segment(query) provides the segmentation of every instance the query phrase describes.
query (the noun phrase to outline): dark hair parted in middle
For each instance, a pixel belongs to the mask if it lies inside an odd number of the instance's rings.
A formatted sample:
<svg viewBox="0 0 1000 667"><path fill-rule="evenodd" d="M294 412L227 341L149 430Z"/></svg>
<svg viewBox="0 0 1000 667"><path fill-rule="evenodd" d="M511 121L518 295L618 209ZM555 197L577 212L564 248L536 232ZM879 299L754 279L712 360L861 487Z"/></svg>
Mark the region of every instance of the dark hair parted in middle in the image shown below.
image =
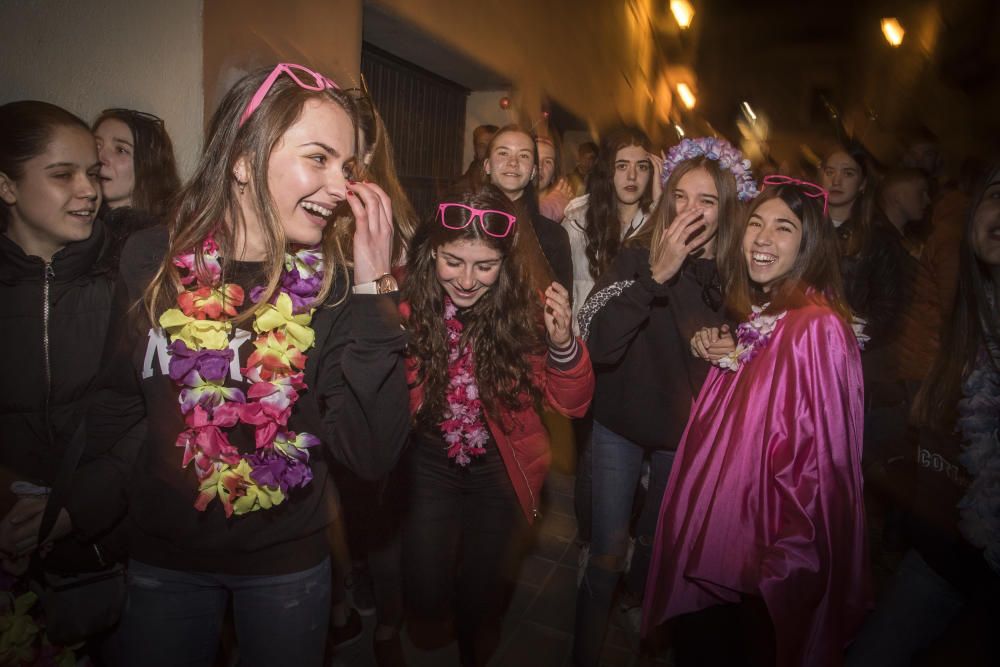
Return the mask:
<svg viewBox="0 0 1000 667"><path fill-rule="evenodd" d="M589 264L589 272L595 280L605 271L618 252L621 244L621 225L617 211L618 200L614 182L616 158L621 149L631 146L638 146L649 152L652 146L648 136L639 128L632 126L623 126L607 133L602 139L598 158L587 180L588 208L586 214L585 230L587 239L585 251ZM652 198L654 171L650 169L650 177L639 203L641 210L648 212L653 203Z"/></svg>
<svg viewBox="0 0 1000 667"><path fill-rule="evenodd" d="M162 120L148 114L128 109L106 109L93 123L92 129L95 133L102 122L109 119L116 119L124 123L133 135L134 186L131 199L133 208L146 211L157 217L167 214L180 187L180 183L172 143Z"/></svg>
<svg viewBox="0 0 1000 667"><path fill-rule="evenodd" d="M989 196L1000 192L1000 157L996 157L983 176L967 210L963 236L960 244L959 281L954 307L950 318L945 319L942 341L931 370L925 378L915 398L911 417L918 426L951 431L958 417L957 404L962 395L962 383L976 367L978 355L985 349L989 357L988 363L997 364L997 338L1000 334L1000 316L995 305L998 288L992 266L982 259L977 251L975 235L976 214Z"/></svg>
<svg viewBox="0 0 1000 667"><path fill-rule="evenodd" d="M739 240L719 255L719 262L726 265L723 273L727 278L726 303L731 313L740 321L745 320L751 312L751 306L769 302L767 312L779 312L800 307L808 302L807 293L812 289L824 295L830 306L847 324L851 324L851 312L844 299L834 227L823 213L821 200L809 197L796 184L784 184L766 188L752 203L736 234ZM741 245L748 223L762 204L773 199L780 199L802 223L802 233L798 254L792 267L771 289L765 298L762 292L750 281L746 257Z"/></svg>
<svg viewBox="0 0 1000 667"><path fill-rule="evenodd" d="M825 168L827 162L837 153L844 153L857 165L860 173L860 191L851 206L850 214L837 231L838 251L845 256L854 256L866 249L870 240L872 217L878 178L876 162L865 146L853 139L846 139L828 151L820 168Z"/></svg>
<svg viewBox="0 0 1000 667"><path fill-rule="evenodd" d="M448 344L443 313L445 293L437 278L436 255L441 246L453 242L477 242L499 251L502 261L497 281L463 315L463 343L472 346L477 387L487 415L499 424L502 409L522 409L528 400L540 408L541 392L533 383L530 356L545 352L545 335L541 301L533 292L522 255L518 250L519 221L507 236L500 238L486 234L477 219L462 229L451 229L443 225L436 214L421 224L412 240L407 263L408 273L402 289L402 297L411 311L404 324L410 334L408 355L418 363L418 382L425 383L425 399L417 418L440 420L445 408L445 394L449 381ZM483 210L494 210L515 214L515 209L504 194L491 185L477 192L460 195L448 201Z"/></svg>

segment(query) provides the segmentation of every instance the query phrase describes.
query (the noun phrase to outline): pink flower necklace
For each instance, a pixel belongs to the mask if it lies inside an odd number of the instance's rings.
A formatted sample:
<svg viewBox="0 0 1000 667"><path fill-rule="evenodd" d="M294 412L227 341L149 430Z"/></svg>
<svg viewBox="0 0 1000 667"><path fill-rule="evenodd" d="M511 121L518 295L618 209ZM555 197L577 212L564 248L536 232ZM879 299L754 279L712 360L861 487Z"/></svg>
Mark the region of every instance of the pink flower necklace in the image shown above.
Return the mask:
<svg viewBox="0 0 1000 667"><path fill-rule="evenodd" d="M461 344L462 323L457 317L457 308L449 297L445 296L444 316L449 348L448 362L449 382L445 397L447 404L443 420L440 425L444 439L448 446L447 455L462 467L468 466L472 458L486 454L485 446L489 440L489 433L483 418L483 412L475 377L471 346L467 344L463 348Z"/></svg>
<svg viewBox="0 0 1000 667"><path fill-rule="evenodd" d="M251 383L247 392L225 385L236 354L229 344L233 318L244 301L244 292L240 285L223 283L219 248L210 235L201 246L203 272L198 272L194 252L176 256L172 262L179 268L183 289L177 296L177 307L165 311L158 321L170 337L168 373L180 388L179 403L187 428L177 436L176 445L184 450L182 467L194 463L200 489L194 507L202 512L218 496L228 517L271 508L283 502L291 489L304 487L312 481L308 450L320 443L315 435L290 431L286 426L293 406L306 386L304 379L305 351L314 345L315 333L309 326L322 282L322 256L318 248L305 248L286 256L279 286L272 298L255 313L253 327L258 335L242 375ZM245 455L230 443L226 431L241 422L255 427L255 453ZM250 300L259 302L265 289L261 286L251 289Z"/></svg>

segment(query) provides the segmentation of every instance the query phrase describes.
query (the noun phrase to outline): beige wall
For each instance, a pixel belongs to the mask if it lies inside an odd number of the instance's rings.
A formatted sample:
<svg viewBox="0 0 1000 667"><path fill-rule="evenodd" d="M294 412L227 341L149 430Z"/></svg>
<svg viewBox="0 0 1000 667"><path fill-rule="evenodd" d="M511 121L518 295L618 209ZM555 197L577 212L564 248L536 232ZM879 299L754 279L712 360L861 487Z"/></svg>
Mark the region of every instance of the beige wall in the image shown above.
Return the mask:
<svg viewBox="0 0 1000 667"><path fill-rule="evenodd" d="M150 111L164 118L173 138L183 176L191 173L200 149L205 123L226 88L247 69L284 60L307 63L349 86L357 81L360 62L362 0L292 0L279 4L270 0L179 0L157 3L128 0L0 0L0 25L4 26L0 49L0 102L33 97L62 105L89 120L105 107L122 106ZM517 83L512 112L493 111L492 94L470 97L469 129L482 122L516 119L535 124L545 95L597 126L623 118L643 120L650 116L649 88L658 68L644 18L653 0L601 3L585 12L575 0L551 0L526 7L512 16L506 2L486 0L474 6L463 0L378 0L380 4Z"/></svg>
<svg viewBox="0 0 1000 667"><path fill-rule="evenodd" d="M204 20L204 52L205 114L206 122L223 94L240 75L254 68L281 62L295 62L315 68L347 88L359 82L361 39L361 0L286 0L282 3L271 0L208 0L205 5Z"/></svg>
<svg viewBox="0 0 1000 667"><path fill-rule="evenodd" d="M131 0L0 0L0 64L0 103L23 99L38 99L61 105L89 122L105 107L128 107L151 112L163 118L172 137L182 173L189 174L202 141L202 91L201 0L174 0L154 3Z"/></svg>
<svg viewBox="0 0 1000 667"><path fill-rule="evenodd" d="M649 121L654 103L651 99L662 63L658 61L650 27L658 22L666 4L649 0L610 0L583 5L577 0L550 0L524 4L514 13L508 0L482 0L472 3L465 0L371 0L379 6L403 18L515 83L518 90L514 98L529 125L537 121L543 97L548 96L596 126L622 119Z"/></svg>
<svg viewBox="0 0 1000 667"><path fill-rule="evenodd" d="M472 132L479 125L493 124L499 127L518 121L514 112L510 107L506 111L500 107L499 102L504 96L510 96L510 92L506 90L497 90L495 91L476 91L471 93L467 99L466 110L463 163L463 171L468 166L474 155Z"/></svg>

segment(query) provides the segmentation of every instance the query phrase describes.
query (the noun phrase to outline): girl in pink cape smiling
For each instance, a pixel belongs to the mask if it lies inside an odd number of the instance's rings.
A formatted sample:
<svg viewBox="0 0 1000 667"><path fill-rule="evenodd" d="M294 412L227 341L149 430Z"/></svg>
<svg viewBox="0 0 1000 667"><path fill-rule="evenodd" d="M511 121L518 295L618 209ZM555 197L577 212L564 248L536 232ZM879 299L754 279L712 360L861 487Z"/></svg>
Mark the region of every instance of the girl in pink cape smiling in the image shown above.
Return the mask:
<svg viewBox="0 0 1000 667"><path fill-rule="evenodd" d="M863 618L870 596L861 469L863 395L859 349L842 295L833 230L825 214L826 191L813 184L775 175L764 180L769 189L754 201L742 230L742 244L721 261L732 262L727 304L740 322L735 339L717 329L703 329L692 338L692 353L714 364L693 407L662 504L644 606L643 630L647 633L668 618L679 617L677 664L708 659L704 664L836 665ZM712 642L684 642L702 632L707 618L712 630Z"/></svg>

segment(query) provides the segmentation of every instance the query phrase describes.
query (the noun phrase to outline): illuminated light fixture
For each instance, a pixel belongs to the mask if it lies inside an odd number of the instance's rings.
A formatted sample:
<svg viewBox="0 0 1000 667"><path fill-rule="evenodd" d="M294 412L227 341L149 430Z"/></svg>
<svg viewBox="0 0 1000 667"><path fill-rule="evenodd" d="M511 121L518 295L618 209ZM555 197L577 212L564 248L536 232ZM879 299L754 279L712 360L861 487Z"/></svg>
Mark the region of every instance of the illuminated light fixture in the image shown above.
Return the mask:
<svg viewBox="0 0 1000 667"><path fill-rule="evenodd" d="M881 28L887 42L894 47L898 47L902 42L905 35L905 31L897 19L893 17L881 19Z"/></svg>
<svg viewBox="0 0 1000 667"><path fill-rule="evenodd" d="M682 82L677 84L676 89L684 105L688 109L692 109L696 104L696 99L691 89L687 84Z"/></svg>
<svg viewBox="0 0 1000 667"><path fill-rule="evenodd" d="M686 0L671 0L670 4L670 8L673 15L678 24L681 29L687 29L691 24L694 14L694 7Z"/></svg>
<svg viewBox="0 0 1000 667"><path fill-rule="evenodd" d="M686 135L684 130L682 126L679 124L674 124L674 128L676 132L678 135L678 137L683 139Z"/></svg>
<svg viewBox="0 0 1000 667"><path fill-rule="evenodd" d="M743 101L741 105L746 116L751 123L755 123L757 121L757 117L747 101Z"/></svg>

